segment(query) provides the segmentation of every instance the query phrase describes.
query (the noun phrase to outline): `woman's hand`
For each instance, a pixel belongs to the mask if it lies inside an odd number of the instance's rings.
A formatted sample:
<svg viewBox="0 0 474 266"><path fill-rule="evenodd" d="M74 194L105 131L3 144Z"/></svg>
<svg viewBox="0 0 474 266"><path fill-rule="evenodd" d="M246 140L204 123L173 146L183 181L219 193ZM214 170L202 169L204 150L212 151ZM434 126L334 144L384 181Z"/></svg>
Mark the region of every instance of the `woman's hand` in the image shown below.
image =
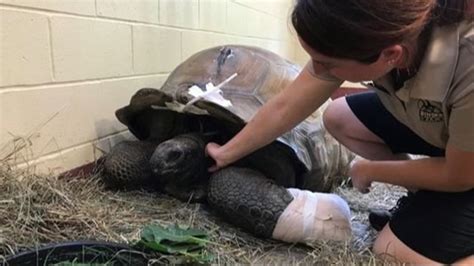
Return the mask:
<svg viewBox="0 0 474 266"><path fill-rule="evenodd" d="M371 178L366 174L366 170L367 166L370 161L365 159L357 159L352 162L348 173L351 178L353 186L362 193L366 193L370 192L370 189L372 182Z"/></svg>
<svg viewBox="0 0 474 266"><path fill-rule="evenodd" d="M224 158L222 148L223 147L218 144L210 142L206 146L205 150L207 155L215 161L214 165L208 168L208 171L213 172L214 172L228 165L229 163Z"/></svg>

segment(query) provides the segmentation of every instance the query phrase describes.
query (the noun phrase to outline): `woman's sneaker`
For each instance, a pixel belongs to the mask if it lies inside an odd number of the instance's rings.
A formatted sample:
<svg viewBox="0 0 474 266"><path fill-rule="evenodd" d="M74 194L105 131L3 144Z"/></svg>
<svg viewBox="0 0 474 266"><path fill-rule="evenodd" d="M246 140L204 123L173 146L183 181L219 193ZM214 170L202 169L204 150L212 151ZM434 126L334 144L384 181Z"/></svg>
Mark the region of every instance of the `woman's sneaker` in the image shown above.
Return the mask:
<svg viewBox="0 0 474 266"><path fill-rule="evenodd" d="M377 231L381 231L386 224L390 221L394 214L402 209L407 206L411 202L414 197L415 192L409 192L408 191L407 196L403 196L399 198L395 206L392 208L388 210L375 209L370 211L368 217L370 225Z"/></svg>

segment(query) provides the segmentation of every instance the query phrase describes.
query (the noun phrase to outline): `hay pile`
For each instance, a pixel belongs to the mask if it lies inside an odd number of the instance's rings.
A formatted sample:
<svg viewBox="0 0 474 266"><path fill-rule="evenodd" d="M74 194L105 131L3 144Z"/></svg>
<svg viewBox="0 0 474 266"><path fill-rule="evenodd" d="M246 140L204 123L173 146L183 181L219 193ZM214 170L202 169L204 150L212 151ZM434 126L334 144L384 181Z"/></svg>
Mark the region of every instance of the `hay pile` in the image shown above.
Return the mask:
<svg viewBox="0 0 474 266"><path fill-rule="evenodd" d="M186 204L165 195L143 191L114 192L104 189L98 175L63 178L52 176L37 175L32 169L12 170L7 156L0 160L0 259L13 254L49 243L76 240L102 240L126 243L138 239L140 229L151 223L158 223L162 225L169 225L175 223L205 230L210 234L213 244L209 246L209 251L215 255L214 264L234 264L238 263L253 264L327 264L336 265L359 264L373 264L377 262L370 253L370 245L375 232L367 229L366 214L370 203L376 198L380 201L380 195L372 194L363 196L348 189L340 189L339 193L352 203L354 214L354 226L357 235L352 242L346 245L321 243L314 247L299 245L292 245L276 241L258 239L223 221L206 206L201 204ZM378 193L389 200L387 204L389 207L398 197L383 187Z"/></svg>

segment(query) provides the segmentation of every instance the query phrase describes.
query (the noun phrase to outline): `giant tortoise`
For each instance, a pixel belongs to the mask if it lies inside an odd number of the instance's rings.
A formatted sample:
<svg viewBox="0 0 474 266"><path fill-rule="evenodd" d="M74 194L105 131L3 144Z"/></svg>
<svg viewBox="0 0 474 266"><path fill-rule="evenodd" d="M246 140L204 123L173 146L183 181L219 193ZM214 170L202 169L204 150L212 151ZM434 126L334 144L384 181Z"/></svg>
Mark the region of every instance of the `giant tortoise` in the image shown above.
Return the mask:
<svg viewBox="0 0 474 266"><path fill-rule="evenodd" d="M245 125L263 104L289 84L301 70L298 66L273 53L257 47L230 45L208 49L197 53L183 62L173 71L160 89L145 88L138 91L131 99L130 104L116 111L116 116L140 141L124 141L114 147L106 158L104 181L111 186L130 188L137 187L152 187L160 189L182 200L207 200L212 207L238 225L260 236L270 237L279 215L294 198L285 188L294 187L314 191L327 192L340 183L352 157L351 153L339 144L324 130L320 110L272 143L211 176L207 169L212 163L205 155L204 146L209 142L225 143ZM219 84L235 73L239 75L222 87L223 97L231 101L232 106L222 106L205 98L196 99L188 93L190 87L196 85L202 88L208 83Z"/></svg>

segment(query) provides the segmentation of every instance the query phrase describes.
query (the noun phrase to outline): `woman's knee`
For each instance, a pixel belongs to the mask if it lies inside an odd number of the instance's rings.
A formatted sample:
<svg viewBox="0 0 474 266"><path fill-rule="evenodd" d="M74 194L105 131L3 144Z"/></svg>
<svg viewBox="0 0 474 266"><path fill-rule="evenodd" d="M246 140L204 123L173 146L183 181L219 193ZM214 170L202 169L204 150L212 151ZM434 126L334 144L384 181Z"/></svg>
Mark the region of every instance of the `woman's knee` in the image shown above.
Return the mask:
<svg viewBox="0 0 474 266"><path fill-rule="evenodd" d="M379 234L373 246L373 253L379 257L384 260L389 261L400 263L417 264L441 265L441 264L426 257L418 253L409 247L400 240L393 232L387 224Z"/></svg>
<svg viewBox="0 0 474 266"><path fill-rule="evenodd" d="M474 255L471 255L471 256L461 259L457 261L452 265L456 266L463 266L474 265Z"/></svg>
<svg viewBox="0 0 474 266"><path fill-rule="evenodd" d="M323 122L326 129L331 135L337 138L343 134L345 130L344 125L347 124L343 121L347 119L347 113L350 109L346 102L345 98L338 98L330 103L326 109L323 114Z"/></svg>
<svg viewBox="0 0 474 266"><path fill-rule="evenodd" d="M442 265L442 263L437 262L426 257L418 253L407 246L400 240L398 239L387 224L377 237L372 249L373 253L379 257L384 260L412 264L440 265ZM452 265L474 265L474 255L472 255L458 260Z"/></svg>

